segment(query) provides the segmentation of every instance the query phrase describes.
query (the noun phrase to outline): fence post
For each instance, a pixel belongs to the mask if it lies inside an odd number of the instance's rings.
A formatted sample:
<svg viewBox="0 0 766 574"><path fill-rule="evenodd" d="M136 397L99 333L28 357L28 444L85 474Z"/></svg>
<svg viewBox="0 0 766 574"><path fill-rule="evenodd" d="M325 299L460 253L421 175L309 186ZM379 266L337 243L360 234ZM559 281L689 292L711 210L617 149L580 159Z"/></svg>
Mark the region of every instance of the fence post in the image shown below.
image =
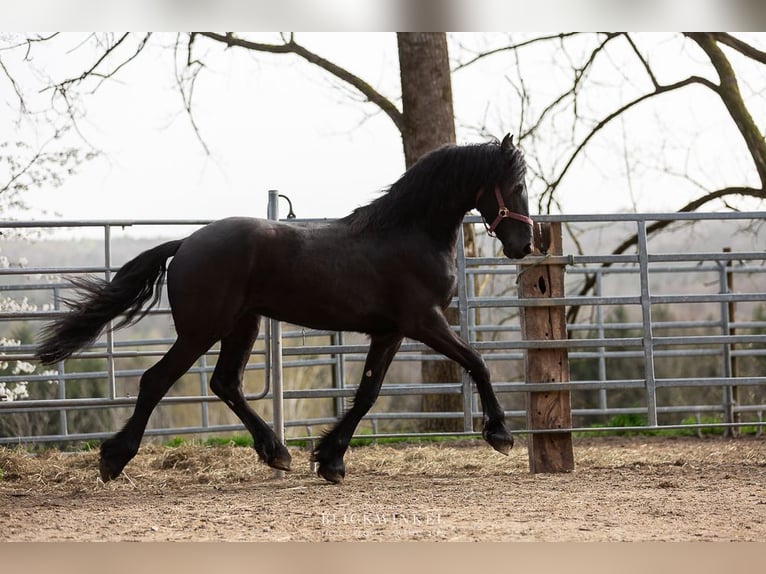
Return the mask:
<svg viewBox="0 0 766 574"><path fill-rule="evenodd" d="M284 412L283 407L284 402L283 391L282 346L281 325L278 320L269 319L269 328L268 332L269 342L269 366L273 406L273 428L278 440L284 444L285 440ZM279 192L275 190L268 190L268 220L279 221ZM273 476L284 477L284 471L275 470Z"/></svg>
<svg viewBox="0 0 766 574"><path fill-rule="evenodd" d="M535 473L571 472L575 468L571 430L561 432L539 433L531 432L528 444L530 472ZM571 400L569 391L527 392L527 426L530 431L541 429L567 429L572 427ZM534 341L567 340L565 309L563 305L553 306L527 306L521 308L522 336L524 340ZM519 265L519 298L555 298L564 297L564 265ZM568 354L566 348L529 348L525 354L526 383L557 383L569 381ZM557 222L542 225L542 235L550 235L550 244L546 252L554 256L563 254L561 224ZM536 256L541 254L537 249L540 243L536 241Z"/></svg>

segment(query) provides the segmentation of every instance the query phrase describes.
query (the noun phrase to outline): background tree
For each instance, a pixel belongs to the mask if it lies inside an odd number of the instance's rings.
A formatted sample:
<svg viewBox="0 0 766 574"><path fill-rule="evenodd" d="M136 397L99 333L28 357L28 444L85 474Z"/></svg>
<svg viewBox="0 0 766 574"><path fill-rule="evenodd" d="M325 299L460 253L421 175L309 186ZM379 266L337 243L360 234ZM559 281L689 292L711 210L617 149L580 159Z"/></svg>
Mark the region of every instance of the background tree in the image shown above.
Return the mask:
<svg viewBox="0 0 766 574"><path fill-rule="evenodd" d="M462 58L455 70L466 69L488 59L504 58L507 65L506 81L517 98L520 120L518 140L527 151L540 213L561 211L562 195L597 193L607 199L615 190L601 190L590 182L598 177L595 171L625 165L613 182L635 200L641 180L668 189L667 197L679 197L674 209L682 213L713 206L729 209L741 205L759 205L766 197L766 144L762 130L753 118L763 114L766 71L766 53L758 46L765 43L761 33L741 38L725 33L636 34L624 33L563 33L498 39L491 48L472 49L463 44ZM693 118L717 135L739 133L742 144L730 150L724 138L706 137L701 133L674 133L670 127L679 111L679 97L691 109L702 101L718 102L714 118ZM543 62L554 79L544 81L547 89L539 89L532 67ZM613 247L613 254L624 253L636 244L637 237L632 234ZM594 288L595 276L587 276L580 290L581 296ZM665 221L651 224L646 231L652 234L672 224ZM713 171L726 158L729 171ZM575 321L579 307L571 307L568 320ZM644 133L648 117L653 121L649 137ZM651 211L657 208L635 205L638 210Z"/></svg>

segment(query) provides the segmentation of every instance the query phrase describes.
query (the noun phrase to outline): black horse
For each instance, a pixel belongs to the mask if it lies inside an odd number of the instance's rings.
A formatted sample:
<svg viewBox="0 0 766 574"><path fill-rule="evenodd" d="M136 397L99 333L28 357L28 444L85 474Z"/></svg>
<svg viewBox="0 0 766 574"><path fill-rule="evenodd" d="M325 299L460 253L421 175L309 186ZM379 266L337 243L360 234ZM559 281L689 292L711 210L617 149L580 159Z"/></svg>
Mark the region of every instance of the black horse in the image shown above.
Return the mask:
<svg viewBox="0 0 766 574"><path fill-rule="evenodd" d="M523 156L507 135L502 142L440 148L423 157L379 198L335 222L300 225L240 217L227 218L205 226L184 239L171 241L146 251L124 265L109 283L93 278L73 280L81 299L66 302L70 310L44 329L36 355L46 365L64 359L96 340L108 322L122 315L118 327L140 320L159 298L168 258L173 257L167 271L167 290L178 339L159 361L142 375L134 413L119 433L101 444L100 473L104 481L116 478L137 452L150 415L170 387L214 344L220 340L220 355L210 382L211 389L233 410L253 436L255 450L262 461L276 469L290 470L291 456L270 427L250 408L242 393L242 376L264 316L311 328L367 333L371 341L362 376L351 407L311 453L322 478L339 484L345 476L343 457L356 426L375 402L385 374L404 337L420 341L466 368L478 388L484 413L483 436L492 447L507 455L514 442L490 382L490 374L480 355L453 332L443 314L456 287L456 242L464 214L475 207L483 216L490 235L498 237L508 258L522 258L532 250L532 221L529 217Z"/></svg>

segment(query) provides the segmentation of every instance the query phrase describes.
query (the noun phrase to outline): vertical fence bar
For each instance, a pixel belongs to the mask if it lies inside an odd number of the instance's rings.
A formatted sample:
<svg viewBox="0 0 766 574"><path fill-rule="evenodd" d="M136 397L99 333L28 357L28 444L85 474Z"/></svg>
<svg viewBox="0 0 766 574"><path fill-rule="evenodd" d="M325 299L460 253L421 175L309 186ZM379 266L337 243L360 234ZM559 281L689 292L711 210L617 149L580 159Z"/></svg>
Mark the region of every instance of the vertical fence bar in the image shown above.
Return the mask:
<svg viewBox="0 0 766 574"><path fill-rule="evenodd" d="M466 303L468 312L469 342L472 344L484 340L477 327L482 323L479 309L471 309L468 302L478 295L481 289L477 288L478 282L478 278L476 274L471 274L469 278L467 261L466 259L465 263L467 302ZM478 400L478 394L471 385L471 412L476 413L481 409ZM473 430L473 423L470 429Z"/></svg>
<svg viewBox="0 0 766 574"><path fill-rule="evenodd" d="M466 260L463 225L461 225L459 231L457 251L458 311L460 335L464 341L469 341L470 337L470 330L468 314L467 269ZM470 376L465 370L461 370L462 395L463 413L463 430L469 432L473 430L472 403L472 389Z"/></svg>
<svg viewBox="0 0 766 574"><path fill-rule="evenodd" d="M645 220L638 220L638 253L640 277L640 294L643 328L643 344L645 371L645 383L648 421L649 427L657 427L657 421L656 384L654 362L654 343L652 329L652 319L648 264L648 245L646 233L646 224Z"/></svg>
<svg viewBox="0 0 766 574"><path fill-rule="evenodd" d="M605 359L606 348L602 346L598 348L598 371L599 381L603 383L606 381L606 357ZM605 339L604 316L602 305L597 305L595 310L596 314L597 330L597 337L602 340ZM602 295L603 285L603 274L600 269L595 272L596 277L595 290L594 295L599 298ZM599 410L606 411L608 407L607 394L606 387L599 389Z"/></svg>
<svg viewBox="0 0 766 574"><path fill-rule="evenodd" d="M721 331L724 336L733 336L737 331L731 326L735 319L735 303L730 301L721 301ZM735 407L736 403L733 385L723 385L722 390L724 422L730 424L735 422ZM719 292L724 295L733 292L733 275L731 271L731 260L724 262L719 262ZM737 359L733 356L734 344L727 343L722 346L723 359L722 364L722 376L728 378L737 376L735 363ZM728 427L725 432L726 436L736 436L736 427ZM726 247L722 251L729 254L732 248Z"/></svg>
<svg viewBox="0 0 766 574"><path fill-rule="evenodd" d="M113 399L117 396L116 387L116 382L114 358L114 347L113 320L107 324L106 331L107 371L108 376L109 398ZM104 251L105 279L108 283L112 277L111 268L112 263L111 250L111 225L104 225Z"/></svg>
<svg viewBox="0 0 766 574"><path fill-rule="evenodd" d="M721 387L721 394L723 413L723 422L730 423L734 421L734 416L733 407L731 399L731 388L728 384ZM725 342L721 347L721 377L731 377L731 345ZM729 304L725 301L721 301L721 333L725 336L729 331ZM726 264L718 261L718 292L725 295L727 291L726 280ZM726 429L727 436L730 429Z"/></svg>
<svg viewBox="0 0 766 574"><path fill-rule="evenodd" d="M740 388L736 384L729 387L733 406L732 413L732 422L737 423L741 423L741 413L736 410L740 403ZM733 337L736 336L736 302L728 301L728 309L730 325L728 335ZM737 343L731 343L730 348L731 359L730 364L731 375L735 380L740 374L737 355L733 352L737 350ZM727 261L727 293L734 293L734 274L732 271L733 260ZM732 436L738 436L740 433L740 427L731 427ZM731 248L726 249L731 253Z"/></svg>
<svg viewBox="0 0 766 574"><path fill-rule="evenodd" d="M285 443L284 404L283 387L282 346L281 323L277 320L269 319L269 327L270 372L273 407L273 425L276 436L280 442ZM277 190L268 190L268 220L279 221L279 194ZM284 476L284 471L276 470L274 474L279 477Z"/></svg>
<svg viewBox="0 0 766 574"><path fill-rule="evenodd" d="M338 353L333 356L334 361L332 369L332 380L334 389L341 389L345 388L345 358L343 353ZM339 419L343 415L345 410L344 401L344 397L336 397L334 400L334 411L335 417ZM331 345L343 346L344 342L344 337L343 332L336 332L331 335Z"/></svg>
<svg viewBox="0 0 766 574"><path fill-rule="evenodd" d="M200 365L200 395L204 397L208 396L207 359L207 354L203 354L199 359ZM209 416L208 401L201 401L201 425L204 429L209 427Z"/></svg>
<svg viewBox="0 0 766 574"><path fill-rule="evenodd" d="M56 363L57 378L57 397L60 399L66 399L66 380L64 376L65 372L65 363L63 360ZM59 431L62 436L68 435L68 426L67 413L66 409L61 409L59 412ZM60 309L60 290L58 287L54 287L53 291L54 309L59 312Z"/></svg>

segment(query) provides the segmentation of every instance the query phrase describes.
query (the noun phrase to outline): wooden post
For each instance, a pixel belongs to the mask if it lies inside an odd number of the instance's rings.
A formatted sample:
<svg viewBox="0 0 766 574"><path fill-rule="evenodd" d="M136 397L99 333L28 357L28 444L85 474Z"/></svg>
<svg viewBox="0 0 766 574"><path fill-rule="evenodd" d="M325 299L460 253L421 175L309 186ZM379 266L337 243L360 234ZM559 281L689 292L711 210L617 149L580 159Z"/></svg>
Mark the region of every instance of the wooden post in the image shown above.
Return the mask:
<svg viewBox="0 0 766 574"><path fill-rule="evenodd" d="M571 472L575 467L571 432L552 433L530 434L529 443L530 472L535 473ZM531 392L527 394L527 417L528 429L545 429L572 428L570 391L552 391L548 392ZM519 298L555 298L564 296L564 265L519 265ZM524 340L567 340L565 306L561 306L522 307L522 336ZM527 349L525 356L526 383L556 383L569 381L568 355L566 348ZM549 224L536 224L535 256L547 253L554 256L563 254L561 224L556 222Z"/></svg>

